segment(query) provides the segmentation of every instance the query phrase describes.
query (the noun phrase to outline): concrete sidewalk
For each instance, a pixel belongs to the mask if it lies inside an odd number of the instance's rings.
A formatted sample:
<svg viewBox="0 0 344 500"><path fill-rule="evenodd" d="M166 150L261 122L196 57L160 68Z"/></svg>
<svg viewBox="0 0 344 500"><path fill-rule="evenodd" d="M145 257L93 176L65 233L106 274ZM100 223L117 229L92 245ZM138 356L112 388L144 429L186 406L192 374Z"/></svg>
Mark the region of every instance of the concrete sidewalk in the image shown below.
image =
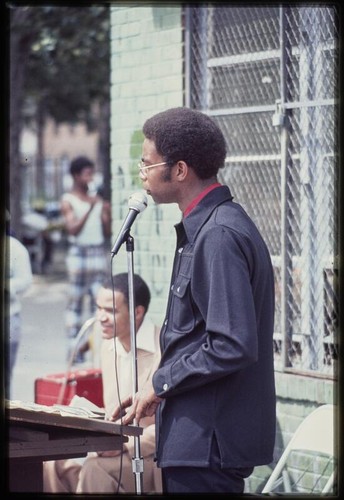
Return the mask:
<svg viewBox="0 0 344 500"><path fill-rule="evenodd" d="M33 284L22 299L22 338L13 374L11 396L11 400L34 401L34 380L47 374L64 373L67 367L67 342L64 323L67 298L68 283L64 266L65 252L59 250L54 256L54 261L51 271L45 275L39 275L35 274ZM85 315L85 320L90 316Z"/></svg>

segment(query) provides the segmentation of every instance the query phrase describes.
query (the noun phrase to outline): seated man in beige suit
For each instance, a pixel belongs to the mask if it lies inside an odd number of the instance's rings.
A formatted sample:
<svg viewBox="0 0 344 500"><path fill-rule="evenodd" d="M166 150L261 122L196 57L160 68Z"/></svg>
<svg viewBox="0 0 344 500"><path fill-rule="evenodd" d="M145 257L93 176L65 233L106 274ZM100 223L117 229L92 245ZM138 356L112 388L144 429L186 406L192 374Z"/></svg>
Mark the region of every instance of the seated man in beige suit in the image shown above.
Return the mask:
<svg viewBox="0 0 344 500"><path fill-rule="evenodd" d="M106 415L109 419L113 411L119 405L118 390L122 400L132 393L132 357L130 337L128 274L123 273L113 276L114 288L113 294L111 280L103 285L97 294L97 320L96 325L100 326L102 338L100 348L100 359L103 381L103 396ZM134 455L134 438L129 436L129 441L125 443L122 456L120 450L95 453L90 452L84 462L72 459L44 462L44 493L135 493L135 479L132 467L132 459ZM139 390L151 376L156 368L160 358L159 339L159 330L146 315L150 301L150 290L141 277L135 274L134 282L138 384ZM144 469L143 478L143 493L162 493L160 473L154 461L155 445L155 424L154 417L147 417L140 421L140 427L144 428L140 441ZM115 307L115 315L113 311L113 302Z"/></svg>

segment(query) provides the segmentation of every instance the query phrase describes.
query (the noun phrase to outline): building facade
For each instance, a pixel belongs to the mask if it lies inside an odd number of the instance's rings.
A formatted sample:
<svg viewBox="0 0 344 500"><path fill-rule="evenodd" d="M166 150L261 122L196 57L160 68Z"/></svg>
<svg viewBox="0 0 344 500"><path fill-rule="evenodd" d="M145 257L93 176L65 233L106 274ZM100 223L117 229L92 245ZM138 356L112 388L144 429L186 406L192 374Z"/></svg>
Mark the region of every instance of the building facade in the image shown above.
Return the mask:
<svg viewBox="0 0 344 500"><path fill-rule="evenodd" d="M228 146L228 157L220 181L229 185L236 199L242 204L258 225L268 245L274 265L276 282L276 315L274 339L278 426L275 456L276 461L299 424L316 406L337 402L338 321L338 150L338 13L334 7L268 7L201 6L129 4L111 6L111 150L113 233L116 238L128 210L128 199L132 193L141 189L137 165L141 156L142 126L147 117L170 107L189 106L207 113L217 121L224 133ZM153 291L151 313L158 324L164 317L175 243L174 226L182 217L176 206L156 206L150 199L148 207L137 219L131 233L135 240L134 269L147 280ZM249 492L259 492L275 463L256 469L247 486ZM126 248L122 248L111 262L114 273L127 270Z"/></svg>

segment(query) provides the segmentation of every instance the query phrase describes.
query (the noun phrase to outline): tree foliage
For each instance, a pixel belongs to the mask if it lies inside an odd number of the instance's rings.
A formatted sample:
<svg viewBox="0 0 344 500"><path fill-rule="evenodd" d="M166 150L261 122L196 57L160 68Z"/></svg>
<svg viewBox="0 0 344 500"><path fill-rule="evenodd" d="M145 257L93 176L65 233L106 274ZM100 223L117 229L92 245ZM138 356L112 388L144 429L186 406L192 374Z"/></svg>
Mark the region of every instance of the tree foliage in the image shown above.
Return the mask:
<svg viewBox="0 0 344 500"><path fill-rule="evenodd" d="M92 112L94 103L109 100L109 10L108 6L95 5L83 7L53 6L31 7L34 16L39 18L40 28L30 50L26 91L27 98L33 99L36 104L43 99L45 111L57 122L74 122L84 119L92 127Z"/></svg>
<svg viewBox="0 0 344 500"><path fill-rule="evenodd" d="M62 5L10 6L10 146L9 151L11 220L16 231L20 234L21 168L21 161L19 148L21 131L25 122L37 126L50 116L58 123L64 122L75 123L83 120L91 129L97 126L106 133L108 126L101 125L101 120L108 120L108 114L110 78L109 6L96 4L76 7ZM104 163L108 163L108 152L102 151L100 156L104 158ZM99 141L106 148L109 141L103 138Z"/></svg>

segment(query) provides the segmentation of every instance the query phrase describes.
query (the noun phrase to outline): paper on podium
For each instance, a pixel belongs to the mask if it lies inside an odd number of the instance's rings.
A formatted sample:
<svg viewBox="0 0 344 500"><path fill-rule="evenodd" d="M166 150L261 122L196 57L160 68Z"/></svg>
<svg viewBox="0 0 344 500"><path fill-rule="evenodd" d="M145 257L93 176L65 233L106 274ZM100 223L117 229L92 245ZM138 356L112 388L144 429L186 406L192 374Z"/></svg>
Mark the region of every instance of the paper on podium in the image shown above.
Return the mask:
<svg viewBox="0 0 344 500"><path fill-rule="evenodd" d="M104 419L104 413L100 414L85 408L66 406L46 406L31 402L27 402L11 400L6 400L6 416L11 425L35 425L40 427L38 428L46 427L51 429L56 428L65 429L69 428L74 430L79 429L92 432L104 432L108 434L136 436L141 435L144 428L134 425L124 425Z"/></svg>
<svg viewBox="0 0 344 500"><path fill-rule="evenodd" d="M105 411L85 398L76 396L74 396L70 405L58 405L56 404L52 406L41 405L36 403L16 400L7 401L6 406L11 409L16 408L36 412L41 412L57 414L63 416L99 419L104 419L105 415Z"/></svg>
<svg viewBox="0 0 344 500"><path fill-rule="evenodd" d="M70 405L61 405L55 404L53 406L61 411L61 414L71 415L82 416L93 418L105 418L105 410L99 407L92 402L87 399L87 398L74 395L69 404Z"/></svg>

